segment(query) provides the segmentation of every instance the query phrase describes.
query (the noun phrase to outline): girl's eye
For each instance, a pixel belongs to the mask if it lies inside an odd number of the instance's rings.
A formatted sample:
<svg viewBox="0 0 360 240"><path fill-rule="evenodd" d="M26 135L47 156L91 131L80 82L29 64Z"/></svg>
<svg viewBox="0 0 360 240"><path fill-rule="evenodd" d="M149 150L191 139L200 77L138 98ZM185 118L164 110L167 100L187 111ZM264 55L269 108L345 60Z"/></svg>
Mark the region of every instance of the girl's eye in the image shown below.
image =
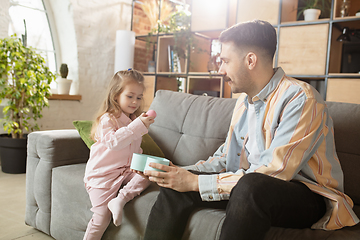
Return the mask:
<svg viewBox="0 0 360 240"><path fill-rule="evenodd" d="M143 98L139 97L136 99L140 100Z"/></svg>
<svg viewBox="0 0 360 240"><path fill-rule="evenodd" d="M133 97L131 96L126 96L131 99Z"/></svg>

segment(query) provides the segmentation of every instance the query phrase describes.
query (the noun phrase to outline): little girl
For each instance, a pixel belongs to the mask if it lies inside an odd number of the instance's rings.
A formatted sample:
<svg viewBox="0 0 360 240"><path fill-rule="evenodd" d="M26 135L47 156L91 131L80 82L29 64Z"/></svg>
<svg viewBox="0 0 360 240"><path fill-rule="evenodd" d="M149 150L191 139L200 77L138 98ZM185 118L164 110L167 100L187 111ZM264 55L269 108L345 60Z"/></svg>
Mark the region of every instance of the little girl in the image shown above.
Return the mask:
<svg viewBox="0 0 360 240"><path fill-rule="evenodd" d="M130 170L130 165L133 153L143 153L140 147L142 136L148 132L148 127L154 122L154 118L143 113L141 114L141 104L143 100L144 82L144 76L138 71L130 69L126 71L120 71L115 74L110 83L107 92L107 96L92 127L91 136L96 142L92 145L90 152L90 157L87 163L84 178L85 186L91 200L93 216L88 225L83 240L96 239L100 240L110 221L112 213L114 225L119 226L122 221L122 212L125 204L143 191L149 184L148 180Z"/></svg>

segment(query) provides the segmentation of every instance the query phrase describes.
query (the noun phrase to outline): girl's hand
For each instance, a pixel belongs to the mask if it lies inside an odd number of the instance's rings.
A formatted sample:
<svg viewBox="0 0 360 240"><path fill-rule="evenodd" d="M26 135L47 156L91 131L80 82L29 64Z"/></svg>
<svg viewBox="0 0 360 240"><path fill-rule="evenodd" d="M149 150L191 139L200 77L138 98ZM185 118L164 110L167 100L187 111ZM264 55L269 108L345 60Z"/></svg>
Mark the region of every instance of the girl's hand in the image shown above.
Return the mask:
<svg viewBox="0 0 360 240"><path fill-rule="evenodd" d="M143 172L137 170L131 169L130 168L131 172L132 172L136 173L140 175L144 178L149 179L149 177L143 174Z"/></svg>
<svg viewBox="0 0 360 240"><path fill-rule="evenodd" d="M154 117L146 115L146 113L142 113L139 117L140 119L148 129L149 127L153 122L154 124Z"/></svg>

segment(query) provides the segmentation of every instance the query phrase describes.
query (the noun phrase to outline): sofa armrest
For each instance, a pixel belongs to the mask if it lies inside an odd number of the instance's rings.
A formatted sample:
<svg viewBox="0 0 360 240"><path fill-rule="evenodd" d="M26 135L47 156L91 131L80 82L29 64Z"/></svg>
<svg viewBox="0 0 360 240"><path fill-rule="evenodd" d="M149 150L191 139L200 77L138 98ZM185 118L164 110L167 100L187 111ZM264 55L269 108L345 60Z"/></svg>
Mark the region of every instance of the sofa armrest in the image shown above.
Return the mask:
<svg viewBox="0 0 360 240"><path fill-rule="evenodd" d="M28 135L27 158L26 181L26 204L25 223L50 235L51 201L52 169L59 166L82 163L86 163L89 157L89 150L76 130L54 130L50 131L40 131L31 133Z"/></svg>

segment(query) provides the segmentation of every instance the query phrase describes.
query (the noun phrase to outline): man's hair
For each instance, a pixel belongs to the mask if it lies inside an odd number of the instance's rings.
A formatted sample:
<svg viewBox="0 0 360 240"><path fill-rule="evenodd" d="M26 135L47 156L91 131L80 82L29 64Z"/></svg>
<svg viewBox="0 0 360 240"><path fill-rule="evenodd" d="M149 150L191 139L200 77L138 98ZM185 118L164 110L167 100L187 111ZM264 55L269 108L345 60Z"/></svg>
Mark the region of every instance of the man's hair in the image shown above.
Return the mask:
<svg viewBox="0 0 360 240"><path fill-rule="evenodd" d="M275 28L269 23L265 21L259 20L255 20L247 22L239 23L225 30L220 34L219 41L223 43L233 42L239 49L244 48L256 48L264 51L269 58L273 59L276 50L277 40Z"/></svg>

